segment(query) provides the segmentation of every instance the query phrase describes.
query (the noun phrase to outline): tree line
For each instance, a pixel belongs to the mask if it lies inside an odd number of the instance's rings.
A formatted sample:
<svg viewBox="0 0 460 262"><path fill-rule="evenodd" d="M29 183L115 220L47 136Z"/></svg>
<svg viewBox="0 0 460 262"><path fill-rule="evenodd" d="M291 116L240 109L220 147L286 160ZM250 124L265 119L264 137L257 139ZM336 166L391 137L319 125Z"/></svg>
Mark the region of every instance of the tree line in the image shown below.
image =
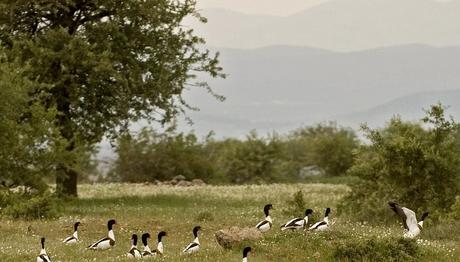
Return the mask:
<svg viewBox="0 0 460 262"><path fill-rule="evenodd" d="M170 179L178 175L182 175L189 179L200 178L207 182L216 184L225 183L241 184L248 183L297 182L311 169L310 173L323 174L327 176L337 176L344 175L353 162L353 152L358 146L358 140L354 131L350 129L341 127L334 123L327 123L298 129L286 135L281 135L274 133L267 136L260 136L254 131L250 132L245 139L230 138L221 140L217 140L211 135L200 141L194 133L187 134L170 131L159 133L152 129L144 128L135 136L128 134L121 137L117 140L117 158L109 178L125 182L141 182Z"/></svg>

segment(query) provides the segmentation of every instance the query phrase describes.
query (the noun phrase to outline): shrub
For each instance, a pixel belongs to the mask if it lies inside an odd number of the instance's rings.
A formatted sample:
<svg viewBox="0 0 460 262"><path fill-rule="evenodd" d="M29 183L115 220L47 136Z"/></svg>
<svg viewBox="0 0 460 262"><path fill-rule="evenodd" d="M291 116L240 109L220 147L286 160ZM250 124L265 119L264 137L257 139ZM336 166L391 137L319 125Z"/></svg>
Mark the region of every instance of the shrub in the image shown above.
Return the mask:
<svg viewBox="0 0 460 262"><path fill-rule="evenodd" d="M336 247L333 253L334 260L357 261L416 261L421 254L415 240L399 238L401 239L391 239L384 239L378 240L374 239L346 241Z"/></svg>
<svg viewBox="0 0 460 262"><path fill-rule="evenodd" d="M457 196L455 201L451 208L451 212L450 212L448 217L453 220L455 220L459 221L460 219L460 196Z"/></svg>
<svg viewBox="0 0 460 262"><path fill-rule="evenodd" d="M306 202L304 198L303 192L304 191L300 190L293 194L293 195L292 199L287 201L287 208L284 212L288 215L299 216L301 213L303 217L306 207Z"/></svg>
<svg viewBox="0 0 460 262"><path fill-rule="evenodd" d="M287 177L282 173L280 169L282 162L281 140L276 135L266 138L261 138L253 131L247 136L246 141L240 143L234 152L234 156L228 156L225 166L230 182L238 184L249 183L280 182Z"/></svg>
<svg viewBox="0 0 460 262"><path fill-rule="evenodd" d="M46 191L43 193L30 192L23 190L17 192L13 192L10 190L0 190L0 215L15 219L33 219L52 218L58 216L57 205L57 201L53 195Z"/></svg>
<svg viewBox="0 0 460 262"><path fill-rule="evenodd" d="M446 120L444 116L444 108L440 105L435 105L427 113L427 117L423 119L423 124L404 122L397 118L392 119L386 128L379 130L364 129L370 142L370 146L361 146L356 161L349 171L348 175L359 177L361 181L351 185L352 191L340 204L340 210L354 217L364 220L382 219L392 213L388 211L387 201L393 200L412 209L418 214L427 210L431 213L430 218L435 219L449 210L459 192L460 156L460 149L457 144L456 137L458 126L453 120Z"/></svg>
<svg viewBox="0 0 460 262"><path fill-rule="evenodd" d="M358 146L359 142L354 131L350 129L337 126L335 122L324 124L319 124L315 126L307 127L298 129L291 133L286 140L287 148L286 153L295 164L297 164L297 169L299 170L307 166L316 166L323 170L326 175L331 176L337 176L344 175L348 169L352 166L354 158L353 153Z"/></svg>
<svg viewBox="0 0 460 262"><path fill-rule="evenodd" d="M115 163L115 167L113 171L119 180L126 182L141 182L159 180L166 180L178 175L182 175L189 179L199 178L207 181L213 172L211 162L206 156L202 144L198 142L197 138L193 133L189 134L177 134L170 132L158 133L150 129L143 129L135 138L128 135L121 137L118 141L118 149L117 147L118 158Z"/></svg>

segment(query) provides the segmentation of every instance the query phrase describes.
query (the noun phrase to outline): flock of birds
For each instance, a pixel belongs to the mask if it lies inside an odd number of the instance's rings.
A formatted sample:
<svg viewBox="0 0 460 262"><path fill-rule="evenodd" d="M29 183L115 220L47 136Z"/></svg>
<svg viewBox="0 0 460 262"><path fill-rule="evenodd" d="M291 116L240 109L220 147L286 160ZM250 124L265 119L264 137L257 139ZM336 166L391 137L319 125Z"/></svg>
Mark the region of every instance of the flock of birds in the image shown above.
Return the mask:
<svg viewBox="0 0 460 262"><path fill-rule="evenodd" d="M390 207L402 220L403 225L405 229L404 237L413 238L419 235L423 227L424 219L428 216L428 212L423 213L419 221L418 221L414 212L406 207L402 207L395 202L388 202ZM126 255L131 258L148 258L163 255L164 249L162 239L168 234L164 231L160 231L157 236L157 249L151 250L148 244L148 239L151 237L149 233L142 234L141 239L144 247L143 251L139 250L137 246L138 236L134 233L131 238L132 244ZM115 235L112 227L117 223L113 218L107 222L108 232L107 236L101 239L86 247L92 250L105 250L111 248L115 245ZM306 209L305 214L303 218L299 217L290 220L281 226L281 231L290 230L300 230L308 228L309 216L314 213L312 209ZM274 207L270 204L264 206L265 219L259 222L255 227L262 232L267 232L273 227L273 221L270 215L270 210ZM200 242L197 234L201 230L201 226L195 226L192 231L194 238L192 242L184 248L182 252L186 254L190 254L198 252L200 248ZM308 229L312 231L323 231L329 228L330 225L329 220L330 208L326 208L323 219L311 225ZM73 227L73 234L63 240L63 244L74 244L79 241L78 234L78 228L81 222L76 222ZM41 238L41 250L36 262L52 262L46 251L45 246L45 238ZM245 247L243 250L243 262L247 262L247 256L251 251L251 247Z"/></svg>

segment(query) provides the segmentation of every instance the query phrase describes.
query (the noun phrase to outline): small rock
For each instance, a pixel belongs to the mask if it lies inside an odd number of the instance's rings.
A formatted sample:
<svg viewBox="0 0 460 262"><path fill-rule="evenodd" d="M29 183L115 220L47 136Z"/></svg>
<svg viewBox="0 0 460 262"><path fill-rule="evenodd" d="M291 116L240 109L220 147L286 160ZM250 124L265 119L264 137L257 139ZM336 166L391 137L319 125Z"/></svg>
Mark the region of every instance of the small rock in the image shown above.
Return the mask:
<svg viewBox="0 0 460 262"><path fill-rule="evenodd" d="M228 229L223 229L216 232L215 235L218 244L224 248L229 249L239 244L244 241L248 240L253 241L261 239L263 235L260 231L255 228L246 228L232 227Z"/></svg>
<svg viewBox="0 0 460 262"><path fill-rule="evenodd" d="M171 181L165 181L161 182L162 185L171 186L172 185Z"/></svg>
<svg viewBox="0 0 460 262"><path fill-rule="evenodd" d="M199 179L194 179L190 182L192 182L194 186L203 186L207 184L203 181L204 180Z"/></svg>
<svg viewBox="0 0 460 262"><path fill-rule="evenodd" d="M193 185L193 183L189 181L182 180L182 181L177 182L176 186L184 187L188 187Z"/></svg>
<svg viewBox="0 0 460 262"><path fill-rule="evenodd" d="M175 175L172 179L172 180L181 181L186 180L186 177L182 175L177 175L176 177Z"/></svg>

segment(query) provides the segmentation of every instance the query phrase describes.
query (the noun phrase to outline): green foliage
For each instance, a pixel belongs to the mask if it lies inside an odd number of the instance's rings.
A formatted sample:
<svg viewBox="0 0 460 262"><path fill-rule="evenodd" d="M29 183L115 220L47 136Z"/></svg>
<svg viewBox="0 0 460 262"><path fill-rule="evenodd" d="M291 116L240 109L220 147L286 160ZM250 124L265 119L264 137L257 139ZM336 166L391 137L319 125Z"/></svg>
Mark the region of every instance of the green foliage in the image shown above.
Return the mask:
<svg viewBox="0 0 460 262"><path fill-rule="evenodd" d="M118 158L115 164L114 175L123 182L139 182L159 180L166 180L178 175L182 175L189 179L199 178L208 180L213 172L213 167L211 161L207 158L202 144L198 143L196 136L192 134L185 135L181 134L176 135L168 132L160 134L150 129L142 129L135 139L129 135L121 137L118 141Z"/></svg>
<svg viewBox="0 0 460 262"><path fill-rule="evenodd" d="M460 219L460 196L457 196L455 201L451 207L451 212L449 214L449 218L453 219L451 220L455 220L459 221Z"/></svg>
<svg viewBox="0 0 460 262"><path fill-rule="evenodd" d="M379 240L373 239L347 241L336 247L334 251L333 256L335 261L417 261L420 254L419 248L414 240L401 238L399 239L390 238L388 239L383 239Z"/></svg>
<svg viewBox="0 0 460 262"><path fill-rule="evenodd" d="M9 1L0 8L1 34L2 44L11 50L10 57L32 65L28 70L29 76L50 86L39 90L49 94L45 99L48 105L55 105L60 112L70 121L69 126L71 132L80 139L91 142L97 142L106 131L113 131L128 119L150 118L154 120L167 121L180 110L179 105L184 104L181 93L195 77L195 72L203 72L219 77L221 68L217 64L217 59L207 51L198 47L205 41L194 35L194 31L182 26L183 19L188 16L202 17L196 11L194 1L151 0L147 1L116 1L102 0L95 3L74 0L38 2L33 5L28 1Z"/></svg>
<svg viewBox="0 0 460 262"><path fill-rule="evenodd" d="M297 216L300 214L304 215L307 204L304 198L304 195L302 190L300 190L293 194L293 195L292 199L288 200L287 203L287 208L285 211L286 214L293 216Z"/></svg>
<svg viewBox="0 0 460 262"><path fill-rule="evenodd" d="M232 155L228 156L224 165L225 170L227 170L230 182L238 184L249 183L275 182L283 179L279 169L282 160L281 141L276 135L266 138L259 138L253 130L247 137L243 143L238 143Z"/></svg>
<svg viewBox="0 0 460 262"><path fill-rule="evenodd" d="M342 201L341 210L350 215L364 220L383 219L385 214L389 214L387 202L393 200L412 209L419 214L423 211L429 210L431 213L430 218L437 218L450 208L459 192L460 156L460 149L456 141L456 135L458 131L458 125L451 120L446 120L444 116L444 108L440 105L435 105L427 113L427 117L422 120L426 125L404 122L397 118L392 119L384 129L378 130L365 129L370 145L361 147L355 164L347 174L361 178L359 183L351 185L353 191Z"/></svg>
<svg viewBox="0 0 460 262"><path fill-rule="evenodd" d="M179 113L190 107L181 95L185 88L203 87L218 99L223 98L214 94L206 82L197 81L197 74L205 74L215 77L223 76L216 56L201 46L205 41L194 34L193 30L183 26L185 17L194 17L201 21L206 20L197 13L194 1L155 0L141 1L133 0L123 1L101 0L96 2L76 0L60 1L19 1L3 1L0 7L0 45L8 51L8 60L18 62L27 78L38 83L28 94L32 99L49 109L58 110L53 123L65 140L68 162L57 162L57 191L61 194L76 195L78 153L97 142L105 135L114 137L126 129L127 123L141 118L164 123L170 121Z"/></svg>
<svg viewBox="0 0 460 262"><path fill-rule="evenodd" d="M353 154L354 150L358 147L359 143L355 133L350 129L338 127L336 123L332 122L327 124L319 124L315 126L303 128L296 130L288 137L286 145L288 147L287 152L292 160L298 171L308 163L308 165L314 165L323 170L326 175L331 176L337 176L344 175L353 163L354 158Z"/></svg>
<svg viewBox="0 0 460 262"><path fill-rule="evenodd" d="M28 94L33 91L38 84L28 80L24 75L24 70L18 67L16 63L9 63L5 61L4 56L3 49L0 49L0 145L0 168L1 172L0 177L0 181L7 187L11 187L23 185L44 191L47 187L43 179L53 173L52 163L60 158L60 141L56 131L53 127L52 122L55 116L55 112L51 109L47 110L40 104L30 100Z"/></svg>
<svg viewBox="0 0 460 262"><path fill-rule="evenodd" d="M161 134L149 129L142 130L135 137L128 135L119 138L117 150L118 156L113 173L117 179L127 182L138 182L170 179L177 175L184 175L187 179L200 178L209 183L232 183L237 184L252 183L288 182L301 180L299 173L302 168L317 164L326 169L332 174L344 173L348 167L348 164L340 166L335 162L341 159L351 159L353 151L357 143L354 133L348 130L340 129L335 126L319 126L303 129L309 135L289 135L284 137L276 134L272 134L265 137L258 136L255 131L249 133L245 140L232 139L216 140L210 135L203 141L199 141L193 133L188 134L176 133L172 130L168 130ZM329 164L322 146L331 150L331 156ZM339 147L344 146L347 150L333 149L331 141L336 141L335 146Z"/></svg>
<svg viewBox="0 0 460 262"><path fill-rule="evenodd" d="M57 205L57 201L52 194L47 191L39 193L37 192L26 190L15 190L19 192L13 192L10 190L0 190L0 215L15 219L33 219L52 218L57 216L58 212Z"/></svg>

